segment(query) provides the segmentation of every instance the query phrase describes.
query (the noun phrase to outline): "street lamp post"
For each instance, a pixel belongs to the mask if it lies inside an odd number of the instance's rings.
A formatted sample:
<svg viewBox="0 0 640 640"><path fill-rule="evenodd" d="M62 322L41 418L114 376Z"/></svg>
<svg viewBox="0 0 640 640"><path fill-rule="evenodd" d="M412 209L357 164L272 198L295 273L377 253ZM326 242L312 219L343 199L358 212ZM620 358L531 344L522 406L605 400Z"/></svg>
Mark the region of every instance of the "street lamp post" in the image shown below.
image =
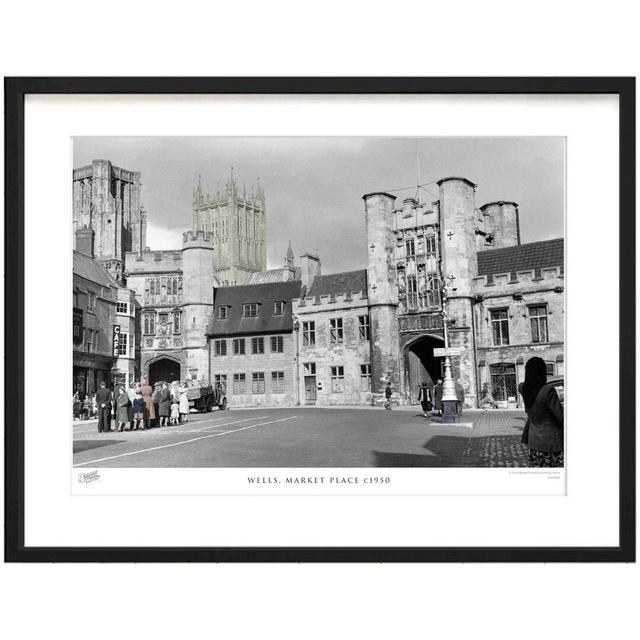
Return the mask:
<svg viewBox="0 0 640 640"><path fill-rule="evenodd" d="M295 338L295 346L294 365L295 379L294 383L295 389L294 397L296 406L300 406L300 382L299 359L299 335L300 323L298 318L294 318L293 326Z"/></svg>
<svg viewBox="0 0 640 640"><path fill-rule="evenodd" d="M443 321L444 341L444 376L442 388L443 420L444 423L460 423L460 416L458 410L458 403L455 384L452 374L451 365L451 351L449 346L448 325L448 291L452 282L455 277L443 275L437 279L441 282L442 302L442 309L441 313Z"/></svg>

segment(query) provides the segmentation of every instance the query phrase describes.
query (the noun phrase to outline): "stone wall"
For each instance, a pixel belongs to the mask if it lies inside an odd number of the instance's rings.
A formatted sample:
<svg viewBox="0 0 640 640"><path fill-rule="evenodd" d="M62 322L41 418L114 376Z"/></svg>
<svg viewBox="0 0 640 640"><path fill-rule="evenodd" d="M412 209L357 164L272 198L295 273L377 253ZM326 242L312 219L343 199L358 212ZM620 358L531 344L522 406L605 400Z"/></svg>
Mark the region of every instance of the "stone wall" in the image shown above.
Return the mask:
<svg viewBox="0 0 640 640"><path fill-rule="evenodd" d="M478 297L474 308L477 344L477 353L480 390L491 383L491 365L504 364L515 365L516 385L524 381L525 362L532 356L541 357L547 362L555 375L564 375L564 329L565 313L564 278L559 268L543 269L540 277L536 278L533 271L519 271L515 280L508 274L495 274L488 285L486 276L474 278L474 288ZM529 308L535 305L546 306L548 334L546 342L533 343ZM491 310L506 309L508 317L509 345L494 345ZM516 393L510 405L520 405L522 399Z"/></svg>
<svg viewBox="0 0 640 640"><path fill-rule="evenodd" d="M362 388L361 373L361 365L371 364L371 342L360 338L359 317L369 315L368 300L364 291L359 294L339 295L332 299L328 296L322 296L321 300L293 300L293 312L300 322L299 351L300 382L299 393L301 404L306 404L305 389L305 364L316 363L316 400L314 404L321 406L329 406L371 404L371 390ZM330 339L330 322L331 318L341 318L343 323L343 342L333 344ZM332 392L331 368L339 366L344 368L343 392ZM315 321L315 345L304 345L302 322Z"/></svg>
<svg viewBox="0 0 640 640"><path fill-rule="evenodd" d="M295 401L294 338L292 334L271 334L283 337L283 353L275 353L271 351L271 335L251 336L235 336L245 340L245 355L233 355L233 337L209 339L208 346L210 365L210 378L213 383L216 379L216 375L226 375L228 407L275 406L292 406ZM284 372L284 393L272 393L271 372ZM265 377L265 393L252 393L252 374L262 372ZM245 374L246 394L234 394L233 374ZM264 341L264 354L251 354L251 337L262 337ZM216 341L226 342L226 356L215 356Z"/></svg>

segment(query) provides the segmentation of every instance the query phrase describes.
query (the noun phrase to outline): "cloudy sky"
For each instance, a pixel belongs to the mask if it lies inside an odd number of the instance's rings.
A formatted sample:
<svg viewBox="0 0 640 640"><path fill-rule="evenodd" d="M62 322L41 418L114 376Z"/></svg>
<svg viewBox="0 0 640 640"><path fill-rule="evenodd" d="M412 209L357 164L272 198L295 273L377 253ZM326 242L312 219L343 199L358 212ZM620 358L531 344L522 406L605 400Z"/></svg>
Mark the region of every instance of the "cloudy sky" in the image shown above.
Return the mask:
<svg viewBox="0 0 640 640"><path fill-rule="evenodd" d="M319 250L324 273L363 268L367 256L362 195L375 191L390 191L401 200L416 194L419 158L421 183L427 183L420 197L434 201L438 188L433 181L450 175L464 176L477 184L476 206L495 200L513 200L519 203L522 243L564 236L564 139L547 137L507 138L374 138L304 137L274 138L166 137L78 137L74 139L74 168L80 167L96 159L107 159L117 166L142 172L142 196L149 222L147 243L152 249L179 248L181 233L190 228L192 191L199 174L212 191L223 186L232 167L241 190L244 183L249 191L259 177L265 191L267 210L267 268L281 267L289 239L297 256L308 250Z"/></svg>

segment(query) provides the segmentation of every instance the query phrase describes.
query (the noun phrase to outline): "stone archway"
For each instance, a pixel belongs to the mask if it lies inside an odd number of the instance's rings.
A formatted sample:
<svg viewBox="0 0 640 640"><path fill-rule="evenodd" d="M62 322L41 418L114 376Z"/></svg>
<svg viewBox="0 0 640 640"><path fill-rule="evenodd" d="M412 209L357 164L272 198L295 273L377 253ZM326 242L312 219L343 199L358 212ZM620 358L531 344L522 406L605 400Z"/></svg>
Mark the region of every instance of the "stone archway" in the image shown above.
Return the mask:
<svg viewBox="0 0 640 640"><path fill-rule="evenodd" d="M153 361L148 364L148 376L149 384L154 385L156 382L163 381L170 383L181 379L181 366L180 362L174 359L166 357L162 357Z"/></svg>
<svg viewBox="0 0 640 640"><path fill-rule="evenodd" d="M438 379L442 377L442 358L433 356L434 348L444 348L444 341L441 337L432 335L422 335L404 346L405 393L411 405L418 402L419 387L425 383L429 385L436 383Z"/></svg>

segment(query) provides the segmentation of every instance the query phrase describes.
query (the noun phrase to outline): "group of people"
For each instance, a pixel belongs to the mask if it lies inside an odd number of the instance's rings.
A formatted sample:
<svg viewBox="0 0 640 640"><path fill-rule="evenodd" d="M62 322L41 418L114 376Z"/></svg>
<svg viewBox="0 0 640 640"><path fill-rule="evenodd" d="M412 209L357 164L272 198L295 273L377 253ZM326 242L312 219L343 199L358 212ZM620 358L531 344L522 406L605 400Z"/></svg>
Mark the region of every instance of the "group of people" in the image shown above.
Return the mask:
<svg viewBox="0 0 640 640"><path fill-rule="evenodd" d="M188 420L189 410L188 387L185 382L157 382L153 388L144 378L139 382L133 382L128 389L119 383L112 392L103 380L95 396L96 400L99 432L112 431L111 426L112 415L115 419L116 431L123 432L128 424L128 430L146 430L154 426L161 427L181 424Z"/></svg>
<svg viewBox="0 0 640 640"><path fill-rule="evenodd" d="M74 392L72 400L72 404L73 418L77 420L85 420L97 416L97 410L96 393L88 394L79 389Z"/></svg>
<svg viewBox="0 0 640 640"><path fill-rule="evenodd" d="M439 378L436 384L423 383L419 388L418 399L421 405L422 410L425 417L429 417L432 411L436 411L438 415L442 415L443 409L442 399L443 393L443 380ZM455 388L458 414L461 413L464 400L464 391L460 379L455 380Z"/></svg>

